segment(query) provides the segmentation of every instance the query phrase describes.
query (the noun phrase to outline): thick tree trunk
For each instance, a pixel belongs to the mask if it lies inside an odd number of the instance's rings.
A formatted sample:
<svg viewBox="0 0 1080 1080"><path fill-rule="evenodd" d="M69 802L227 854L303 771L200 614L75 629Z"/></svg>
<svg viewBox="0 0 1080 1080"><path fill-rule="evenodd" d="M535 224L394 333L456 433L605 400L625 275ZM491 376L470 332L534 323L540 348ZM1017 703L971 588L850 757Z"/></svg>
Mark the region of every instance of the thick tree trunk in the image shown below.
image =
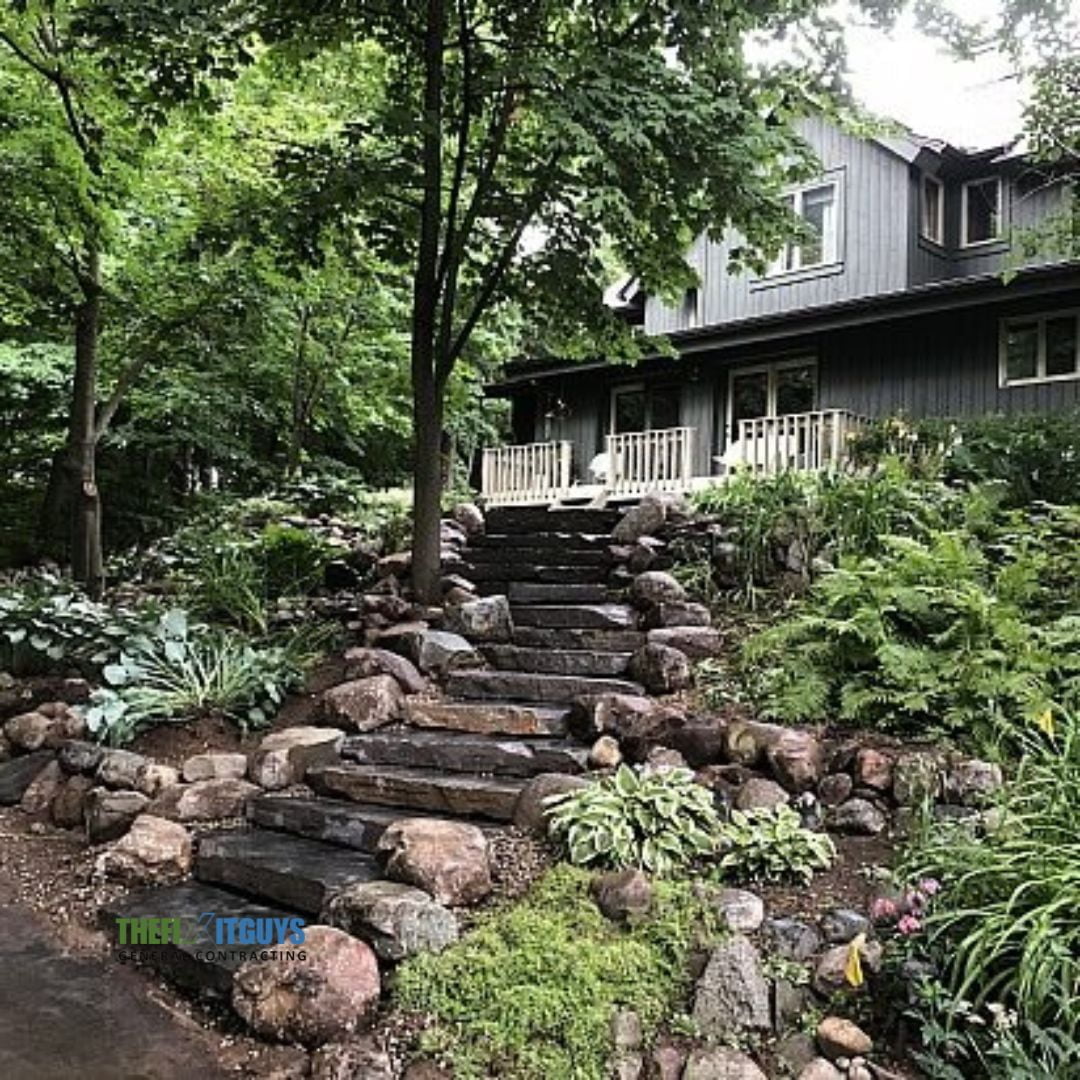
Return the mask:
<svg viewBox="0 0 1080 1080"><path fill-rule="evenodd" d="M445 0L428 0L424 53L425 77L425 123L423 147L424 191L416 271L413 284L411 369L414 409L414 518L412 560L412 585L420 601L435 605L441 600L440 531L442 482L441 439L445 384L436 375L436 341L438 318L438 268L442 213L442 137L444 58L446 19Z"/></svg>
<svg viewBox="0 0 1080 1080"><path fill-rule="evenodd" d="M96 408L101 296L100 255L95 249L88 253L86 269L80 280L83 297L76 311L75 324L75 376L69 425L67 461L72 510L71 559L73 577L84 585L91 597L100 597L104 587L101 502L96 480L96 453L97 449Z"/></svg>

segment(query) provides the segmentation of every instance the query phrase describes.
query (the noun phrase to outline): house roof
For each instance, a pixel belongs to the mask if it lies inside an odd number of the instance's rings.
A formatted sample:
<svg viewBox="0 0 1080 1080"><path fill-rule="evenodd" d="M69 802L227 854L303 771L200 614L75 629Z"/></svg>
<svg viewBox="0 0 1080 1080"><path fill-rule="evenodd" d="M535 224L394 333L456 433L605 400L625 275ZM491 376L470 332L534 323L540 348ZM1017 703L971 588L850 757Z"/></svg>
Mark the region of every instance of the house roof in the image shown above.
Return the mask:
<svg viewBox="0 0 1080 1080"><path fill-rule="evenodd" d="M665 338L683 355L736 347L822 331L926 315L967 306L976 306L995 299L1021 299L1026 296L1080 289L1080 259L1019 270L1007 284L998 272L923 284L888 293L847 299L781 313L754 316L728 323L665 334ZM488 390L495 393L549 378L599 370L611 365L606 359L571 363L554 359L542 362L522 361L509 365L499 383ZM661 353L648 354L644 359L660 359Z"/></svg>

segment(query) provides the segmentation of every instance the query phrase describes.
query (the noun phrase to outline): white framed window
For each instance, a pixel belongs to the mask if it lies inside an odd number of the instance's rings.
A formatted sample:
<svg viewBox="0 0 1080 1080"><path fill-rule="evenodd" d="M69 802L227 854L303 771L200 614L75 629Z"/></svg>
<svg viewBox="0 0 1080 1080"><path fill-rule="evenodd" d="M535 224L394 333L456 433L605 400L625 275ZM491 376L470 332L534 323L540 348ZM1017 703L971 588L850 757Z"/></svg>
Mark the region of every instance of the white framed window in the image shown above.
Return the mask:
<svg viewBox="0 0 1080 1080"><path fill-rule="evenodd" d="M1002 321L1000 333L1000 385L1004 387L1039 383L1080 379L1080 309L1006 319Z"/></svg>
<svg viewBox="0 0 1080 1080"><path fill-rule="evenodd" d="M961 188L961 247L970 247L999 241L1003 234L1003 189L1000 177L988 177L965 182Z"/></svg>
<svg viewBox="0 0 1080 1080"><path fill-rule="evenodd" d="M818 400L818 374L816 358L804 356L777 362L733 369L729 374L727 405L727 426L731 443L739 439L741 421L782 416L816 411Z"/></svg>
<svg viewBox="0 0 1080 1080"><path fill-rule="evenodd" d="M781 250L777 258L769 267L768 276L774 276L839 262L840 180L828 180L810 184L790 192L785 197L785 201L794 214L802 220L811 235L800 241L789 241Z"/></svg>
<svg viewBox="0 0 1080 1080"><path fill-rule="evenodd" d="M928 174L922 174L920 192L920 235L925 239L937 245L944 245L944 186L940 180Z"/></svg>

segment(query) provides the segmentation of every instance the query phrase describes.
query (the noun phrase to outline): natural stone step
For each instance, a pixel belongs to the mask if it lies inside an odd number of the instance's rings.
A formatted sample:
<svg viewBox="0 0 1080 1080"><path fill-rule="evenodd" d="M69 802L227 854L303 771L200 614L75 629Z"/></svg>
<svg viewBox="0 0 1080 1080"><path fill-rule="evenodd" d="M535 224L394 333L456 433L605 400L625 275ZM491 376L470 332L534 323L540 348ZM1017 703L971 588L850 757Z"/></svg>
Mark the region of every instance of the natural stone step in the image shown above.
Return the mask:
<svg viewBox="0 0 1080 1080"><path fill-rule="evenodd" d="M515 563L510 566L503 562L491 563L465 564L456 571L476 583L515 581L524 582L579 584L603 584L607 583L608 571L604 566L598 565L567 566L561 565L550 566Z"/></svg>
<svg viewBox="0 0 1080 1080"><path fill-rule="evenodd" d="M54 759L52 750L39 750L0 764L0 805L14 805L19 803L28 788L42 771Z"/></svg>
<svg viewBox="0 0 1080 1080"><path fill-rule="evenodd" d="M579 531L609 533L622 515L622 511L617 509L588 509L582 508L560 509L550 509L542 507L505 507L490 509L486 515L486 528L489 533L523 533L553 531Z"/></svg>
<svg viewBox="0 0 1080 1080"><path fill-rule="evenodd" d="M579 744L542 738L527 740L468 734L414 730L382 730L347 738L341 752L343 757L361 764L378 765L397 765L453 772L504 776L529 777L548 772L577 773L584 770L588 751Z"/></svg>
<svg viewBox="0 0 1080 1080"><path fill-rule="evenodd" d="M271 831L251 830L204 836L199 843L194 873L200 880L234 889L257 899L297 910L306 914L317 915L330 895L349 884L374 880L382 875L372 856L350 849Z"/></svg>
<svg viewBox="0 0 1080 1080"><path fill-rule="evenodd" d="M575 676L621 676L627 671L632 652L611 652L588 650L549 648L527 648L511 645L492 645L483 647L481 651L489 662L496 668L509 671L525 671Z"/></svg>
<svg viewBox="0 0 1080 1080"><path fill-rule="evenodd" d="M497 820L510 820L524 780L499 779L458 774L446 775L426 770L387 766L341 765L314 769L308 775L308 782L318 793L359 802L398 807L407 812L417 809L452 815L485 817Z"/></svg>
<svg viewBox="0 0 1080 1080"><path fill-rule="evenodd" d="M464 670L451 672L447 684L447 695L465 700L540 701L570 704L580 695L610 692L632 694L643 694L641 685L626 680L523 672Z"/></svg>
<svg viewBox="0 0 1080 1080"><path fill-rule="evenodd" d="M510 603L531 604L604 604L613 598L613 592L606 585L596 584L577 584L516 582L510 583L509 594Z"/></svg>
<svg viewBox="0 0 1080 1080"><path fill-rule="evenodd" d="M409 700L406 704L406 720L416 727L494 735L529 736L551 736L560 737L566 734L569 709L547 705L487 702L452 702Z"/></svg>
<svg viewBox="0 0 1080 1080"><path fill-rule="evenodd" d="M466 551L470 554L476 550L487 548L494 548L503 551L522 549L566 552L572 550L601 550L606 552L612 542L609 535L578 532L531 532L516 534L500 534L490 533L470 538Z"/></svg>
<svg viewBox="0 0 1080 1080"><path fill-rule="evenodd" d="M568 627L556 628L518 625L513 628L512 639L517 646L546 650L559 649L624 652L634 652L647 642L645 633L640 631L597 628L578 628Z"/></svg>
<svg viewBox="0 0 1080 1080"><path fill-rule="evenodd" d="M549 564L556 556L561 566L609 566L613 562L608 548L583 548L561 547L556 549L535 546L525 547L471 546L465 550L463 565L476 566L494 564L505 570L507 579L512 581L516 576L516 567L535 567Z"/></svg>
<svg viewBox="0 0 1080 1080"><path fill-rule="evenodd" d="M513 622L517 626L532 626L554 628L628 629L637 629L637 614L627 606L618 604L562 604L558 605L515 605L512 609Z"/></svg>
<svg viewBox="0 0 1080 1080"><path fill-rule="evenodd" d="M274 794L263 794L248 803L248 818L252 823L261 827L338 845L370 853L375 851L380 837L389 825L400 818L400 814L381 806L366 806L329 799L297 798Z"/></svg>
<svg viewBox="0 0 1080 1080"><path fill-rule="evenodd" d="M107 900L99 911L99 919L110 941L125 954L137 952L141 962L167 977L169 981L185 989L225 996L230 993L233 975L249 956L252 947L238 944L219 944L200 927L199 920L204 913L213 913L215 918L290 918L292 914L278 908L261 905L227 891L192 881L173 886L142 890ZM182 919L185 944L167 943L142 948L120 944L116 919L144 917ZM276 948L289 949L288 944Z"/></svg>

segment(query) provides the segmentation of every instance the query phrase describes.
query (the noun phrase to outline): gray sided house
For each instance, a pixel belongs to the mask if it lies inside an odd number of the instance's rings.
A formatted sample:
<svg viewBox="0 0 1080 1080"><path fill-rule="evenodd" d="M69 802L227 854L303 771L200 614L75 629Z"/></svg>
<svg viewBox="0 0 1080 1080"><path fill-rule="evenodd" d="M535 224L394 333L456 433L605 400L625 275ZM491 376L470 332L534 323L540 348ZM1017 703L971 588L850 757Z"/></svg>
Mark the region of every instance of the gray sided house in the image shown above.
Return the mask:
<svg viewBox="0 0 1080 1080"><path fill-rule="evenodd" d="M939 141L910 137L856 138L820 120L803 128L823 167L820 176L788 194L792 207L813 230L814 240L789 246L763 276L727 272L729 237L722 244L700 237L688 255L701 281L674 307L627 285L618 296L624 315L649 335L667 335L679 356L647 359L634 367L603 363L515 365L492 392L511 399L515 446L484 452L484 491L491 502L533 502L689 488L743 467L769 472L787 468L821 468L841 464L850 434L869 418L894 414L949 417L1055 410L1080 405L1080 262L1030 261L1005 281L1004 271L1015 264L1009 236L1064 208L1069 187L1005 148L969 153Z"/></svg>

